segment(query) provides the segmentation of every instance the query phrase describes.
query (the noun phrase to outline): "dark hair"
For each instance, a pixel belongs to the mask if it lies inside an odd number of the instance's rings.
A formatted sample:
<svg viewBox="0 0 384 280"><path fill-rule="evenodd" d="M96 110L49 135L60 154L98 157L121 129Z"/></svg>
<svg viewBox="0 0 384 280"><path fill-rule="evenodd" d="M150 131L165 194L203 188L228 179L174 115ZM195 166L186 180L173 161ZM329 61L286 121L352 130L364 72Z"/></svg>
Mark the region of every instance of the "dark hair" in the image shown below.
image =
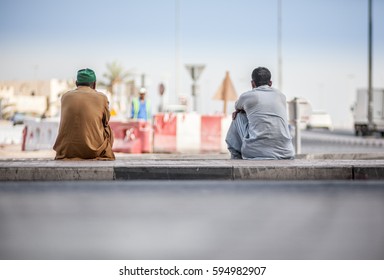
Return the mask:
<svg viewBox="0 0 384 280"><path fill-rule="evenodd" d="M76 81L76 86L83 86L92 87L95 82L87 83L89 82L82 82L80 83Z"/></svg>
<svg viewBox="0 0 384 280"><path fill-rule="evenodd" d="M264 85L268 85L271 79L271 74L269 70L267 68L263 67L257 67L259 68L254 69L252 73L252 79L256 85L256 87Z"/></svg>
<svg viewBox="0 0 384 280"><path fill-rule="evenodd" d="M81 83L77 83L77 86L86 86L90 87L93 83L87 83L83 82Z"/></svg>

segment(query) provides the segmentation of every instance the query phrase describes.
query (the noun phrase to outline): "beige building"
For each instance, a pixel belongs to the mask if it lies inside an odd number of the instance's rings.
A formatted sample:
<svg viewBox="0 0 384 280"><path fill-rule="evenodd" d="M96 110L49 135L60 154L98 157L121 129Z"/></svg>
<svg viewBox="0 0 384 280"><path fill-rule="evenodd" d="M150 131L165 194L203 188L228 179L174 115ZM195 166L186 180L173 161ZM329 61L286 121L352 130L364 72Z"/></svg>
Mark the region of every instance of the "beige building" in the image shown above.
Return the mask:
<svg viewBox="0 0 384 280"><path fill-rule="evenodd" d="M52 80L40 81L0 81L0 118L6 119L11 117L16 112L27 113L37 115L55 116L59 113L60 99L61 95L74 87L74 82L65 80L51 79Z"/></svg>

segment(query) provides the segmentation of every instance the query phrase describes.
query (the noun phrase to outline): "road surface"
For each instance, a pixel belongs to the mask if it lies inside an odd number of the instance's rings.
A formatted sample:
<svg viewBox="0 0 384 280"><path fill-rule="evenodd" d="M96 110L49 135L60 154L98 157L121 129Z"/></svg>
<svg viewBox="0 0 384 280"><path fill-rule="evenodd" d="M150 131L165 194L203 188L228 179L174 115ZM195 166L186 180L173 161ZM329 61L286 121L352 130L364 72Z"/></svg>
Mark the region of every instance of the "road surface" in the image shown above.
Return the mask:
<svg viewBox="0 0 384 280"><path fill-rule="evenodd" d="M273 182L251 181L234 182L223 181L155 181L73 182L0 182L0 259L226 259L384 259L384 181L329 181Z"/></svg>

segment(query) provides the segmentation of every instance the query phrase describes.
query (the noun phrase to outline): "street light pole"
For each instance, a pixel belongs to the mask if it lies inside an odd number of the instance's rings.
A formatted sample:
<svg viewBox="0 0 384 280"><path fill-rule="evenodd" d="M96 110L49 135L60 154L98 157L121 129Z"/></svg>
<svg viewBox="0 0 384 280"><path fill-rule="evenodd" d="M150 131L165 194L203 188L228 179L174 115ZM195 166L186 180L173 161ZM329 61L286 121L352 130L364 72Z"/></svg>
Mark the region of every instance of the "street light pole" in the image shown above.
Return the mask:
<svg viewBox="0 0 384 280"><path fill-rule="evenodd" d="M368 131L371 131L373 128L373 103L372 82L372 0L368 0Z"/></svg>
<svg viewBox="0 0 384 280"><path fill-rule="evenodd" d="M180 4L179 0L175 0L175 96L178 99L180 92Z"/></svg>
<svg viewBox="0 0 384 280"><path fill-rule="evenodd" d="M278 0L278 44L278 83L280 91L283 91L283 87L282 82L283 84L282 71L282 9L281 4L282 6L281 0Z"/></svg>

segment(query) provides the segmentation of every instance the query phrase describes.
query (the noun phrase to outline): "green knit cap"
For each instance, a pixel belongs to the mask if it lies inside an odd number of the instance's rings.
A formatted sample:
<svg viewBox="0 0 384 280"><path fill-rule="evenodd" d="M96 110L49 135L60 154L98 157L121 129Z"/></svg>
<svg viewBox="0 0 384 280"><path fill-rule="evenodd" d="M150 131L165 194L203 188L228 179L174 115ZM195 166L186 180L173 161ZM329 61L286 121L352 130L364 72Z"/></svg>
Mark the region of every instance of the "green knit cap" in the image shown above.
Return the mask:
<svg viewBox="0 0 384 280"><path fill-rule="evenodd" d="M82 69L78 71L77 76L77 83L80 84L90 84L96 81L96 76L93 70L86 68L87 69Z"/></svg>

